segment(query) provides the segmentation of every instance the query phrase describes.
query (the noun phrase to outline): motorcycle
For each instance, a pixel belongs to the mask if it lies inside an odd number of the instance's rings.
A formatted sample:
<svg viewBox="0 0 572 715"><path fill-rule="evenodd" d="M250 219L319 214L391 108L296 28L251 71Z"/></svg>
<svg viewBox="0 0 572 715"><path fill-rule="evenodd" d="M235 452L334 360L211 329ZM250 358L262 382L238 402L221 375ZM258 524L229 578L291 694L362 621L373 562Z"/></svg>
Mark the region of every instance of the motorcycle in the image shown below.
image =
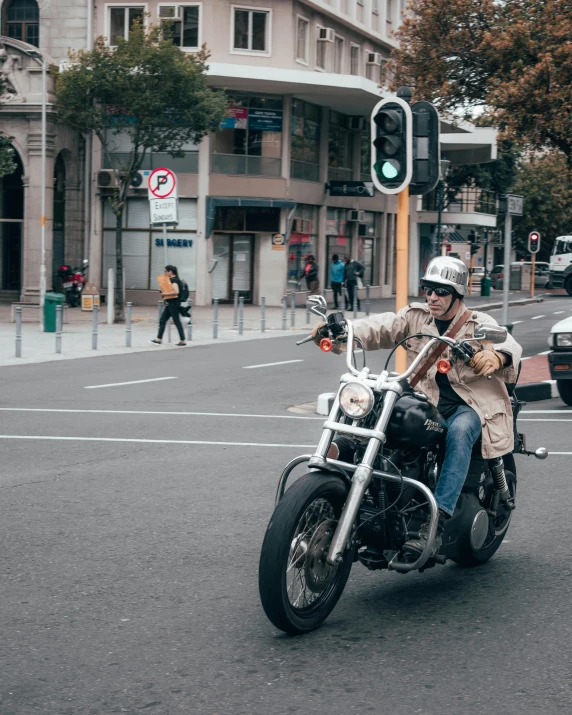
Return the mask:
<svg viewBox="0 0 572 715"><path fill-rule="evenodd" d="M75 307L79 305L81 298L81 294L86 282L86 278L85 274L88 267L88 262L85 258L82 264L82 268L77 268L73 269L68 265L63 265L58 268L58 275L61 281L61 287L64 293L67 304L71 307Z"/></svg>
<svg viewBox="0 0 572 715"><path fill-rule="evenodd" d="M508 386L514 417L515 451L497 459L482 458L480 438L473 449L469 470L453 515L446 523L440 550L431 557L438 524L438 507L433 494L443 461L447 423L423 393L410 387L408 380L440 340L450 348L451 360L440 360L436 369L446 372L454 360L470 361L475 352L471 343L477 341L499 344L506 340L506 329L494 324L477 325L473 338L456 340L444 336L431 338L407 370L401 374L388 371L389 357L380 375L372 374L365 364L358 371L352 322L341 313L325 314L327 304L322 296L310 296L311 311L327 322L320 332L320 347L325 353L346 342L346 372L343 376L314 455L301 455L288 463L279 479L275 507L264 537L259 563L259 591L263 609L273 625L289 634L300 634L313 630L325 620L341 596L354 563L358 561L368 569L402 572L422 571L450 560L465 568L486 563L498 549L508 530L516 500L517 472L513 452L543 459L549 454L544 447L532 452L526 450L524 435L517 431L516 420L523 403L516 399L513 386ZM428 544L417 558L401 550L405 542L418 536L418 529L430 515ZM351 440L355 457L352 464L329 452L335 435ZM309 470L286 490L287 482L295 467L307 462ZM296 344L313 340L311 335Z"/></svg>

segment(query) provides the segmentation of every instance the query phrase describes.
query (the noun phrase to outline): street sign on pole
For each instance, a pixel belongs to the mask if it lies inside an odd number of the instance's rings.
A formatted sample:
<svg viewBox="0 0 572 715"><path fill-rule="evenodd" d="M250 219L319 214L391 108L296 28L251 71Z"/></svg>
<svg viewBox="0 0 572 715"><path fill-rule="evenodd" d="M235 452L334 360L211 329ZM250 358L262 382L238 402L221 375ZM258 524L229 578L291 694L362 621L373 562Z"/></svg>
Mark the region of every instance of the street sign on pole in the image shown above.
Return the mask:
<svg viewBox="0 0 572 715"><path fill-rule="evenodd" d="M176 176L170 169L162 168L158 168L151 172L148 178L148 194L150 209L150 221L152 225L161 224L163 231L163 240L165 264L168 264L167 224L175 224L178 222L177 207L177 181Z"/></svg>
<svg viewBox="0 0 572 715"><path fill-rule="evenodd" d="M152 199L149 201L150 211L150 220L151 224L178 224L177 198L170 198L164 199Z"/></svg>
<svg viewBox="0 0 572 715"><path fill-rule="evenodd" d="M373 181L329 181L326 187L330 196L370 197L374 197L375 191Z"/></svg>
<svg viewBox="0 0 572 715"><path fill-rule="evenodd" d="M170 169L162 168L158 168L151 172L148 178L148 196L149 200L158 199L177 198L177 180L175 175Z"/></svg>

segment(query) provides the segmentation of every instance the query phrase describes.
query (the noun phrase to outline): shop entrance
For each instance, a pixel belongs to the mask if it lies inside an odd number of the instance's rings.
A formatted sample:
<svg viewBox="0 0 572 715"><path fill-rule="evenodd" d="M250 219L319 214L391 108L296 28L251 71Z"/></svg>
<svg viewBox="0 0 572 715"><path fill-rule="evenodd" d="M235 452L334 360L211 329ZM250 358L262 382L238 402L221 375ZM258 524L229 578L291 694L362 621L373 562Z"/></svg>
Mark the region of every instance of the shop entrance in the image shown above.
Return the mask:
<svg viewBox="0 0 572 715"><path fill-rule="evenodd" d="M253 297L253 289L252 282L253 278L254 236L241 234L214 234L214 251L213 258L217 259L217 264L213 271L212 285L213 299L217 299L222 302L231 302L234 298L234 292L238 291L240 297L244 298L245 303L252 303Z"/></svg>

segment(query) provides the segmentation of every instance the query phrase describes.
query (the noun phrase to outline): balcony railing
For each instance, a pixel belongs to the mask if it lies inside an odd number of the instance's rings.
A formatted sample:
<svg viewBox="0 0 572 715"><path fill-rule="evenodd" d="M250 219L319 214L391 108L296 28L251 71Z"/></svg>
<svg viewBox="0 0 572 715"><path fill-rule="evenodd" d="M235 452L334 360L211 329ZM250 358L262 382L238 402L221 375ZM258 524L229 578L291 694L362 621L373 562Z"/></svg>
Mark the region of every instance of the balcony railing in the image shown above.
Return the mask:
<svg viewBox="0 0 572 715"><path fill-rule="evenodd" d="M449 187L445 187L443 201L443 213L479 213L491 215L496 215L497 211L497 200L494 192L487 190L475 188L465 188L457 191ZM423 196L422 205L422 211L439 211L437 190Z"/></svg>

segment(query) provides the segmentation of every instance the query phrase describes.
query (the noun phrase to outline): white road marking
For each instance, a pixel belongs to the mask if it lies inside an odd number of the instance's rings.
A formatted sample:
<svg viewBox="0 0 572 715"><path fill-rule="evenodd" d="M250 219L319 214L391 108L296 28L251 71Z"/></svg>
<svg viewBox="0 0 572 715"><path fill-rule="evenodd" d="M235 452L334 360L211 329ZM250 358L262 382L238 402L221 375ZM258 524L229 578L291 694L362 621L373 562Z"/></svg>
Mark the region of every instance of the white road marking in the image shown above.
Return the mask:
<svg viewBox="0 0 572 715"><path fill-rule="evenodd" d="M108 438L92 437L47 436L42 435L0 435L0 439L55 441L87 441L102 442L168 444L193 445L230 446L264 447L273 448L295 448L314 449L315 445L284 444L270 443L263 443L208 441L175 440L159 439Z"/></svg>
<svg viewBox="0 0 572 715"><path fill-rule="evenodd" d="M520 416L519 415L518 422L522 421L541 422L572 422L572 419L566 419L544 418L520 418Z"/></svg>
<svg viewBox="0 0 572 715"><path fill-rule="evenodd" d="M513 326L514 325L519 324L523 322L522 320L514 320L516 321L512 321Z"/></svg>
<svg viewBox="0 0 572 715"><path fill-rule="evenodd" d="M549 451L549 456L556 455L572 455L572 452L563 452Z"/></svg>
<svg viewBox="0 0 572 715"><path fill-rule="evenodd" d="M543 315L539 315L537 316L531 317L531 321L532 320L540 319L547 316Z"/></svg>
<svg viewBox="0 0 572 715"><path fill-rule="evenodd" d="M548 350L541 352L536 355L546 355L550 353L551 352L552 352L551 350Z"/></svg>
<svg viewBox="0 0 572 715"><path fill-rule="evenodd" d="M293 360L289 360L270 363L253 365L247 366L243 366L243 369L251 369L267 367L286 364L294 363L303 362L303 359L295 359Z"/></svg>
<svg viewBox="0 0 572 715"><path fill-rule="evenodd" d="M85 386L84 389L96 389L100 388L120 386L136 384L147 383L151 382L168 380L177 379L177 377L160 377L158 378L146 379L142 380L114 383L98 385L90 386Z"/></svg>
<svg viewBox="0 0 572 715"><path fill-rule="evenodd" d="M563 409L561 410L524 410L519 413L521 414L572 414L572 410Z"/></svg>
<svg viewBox="0 0 572 715"><path fill-rule="evenodd" d="M564 313L566 311L560 310L558 311L554 311L553 315L554 314L556 315Z"/></svg>
<svg viewBox="0 0 572 715"><path fill-rule="evenodd" d="M311 420L318 420L325 421L325 417L296 416L292 415L274 415L231 413L193 412L159 411L105 410L73 409L37 408L22 408L0 407L0 411L9 412L36 412L59 413L100 414L141 415L193 416L217 417L257 418L272 419Z"/></svg>

